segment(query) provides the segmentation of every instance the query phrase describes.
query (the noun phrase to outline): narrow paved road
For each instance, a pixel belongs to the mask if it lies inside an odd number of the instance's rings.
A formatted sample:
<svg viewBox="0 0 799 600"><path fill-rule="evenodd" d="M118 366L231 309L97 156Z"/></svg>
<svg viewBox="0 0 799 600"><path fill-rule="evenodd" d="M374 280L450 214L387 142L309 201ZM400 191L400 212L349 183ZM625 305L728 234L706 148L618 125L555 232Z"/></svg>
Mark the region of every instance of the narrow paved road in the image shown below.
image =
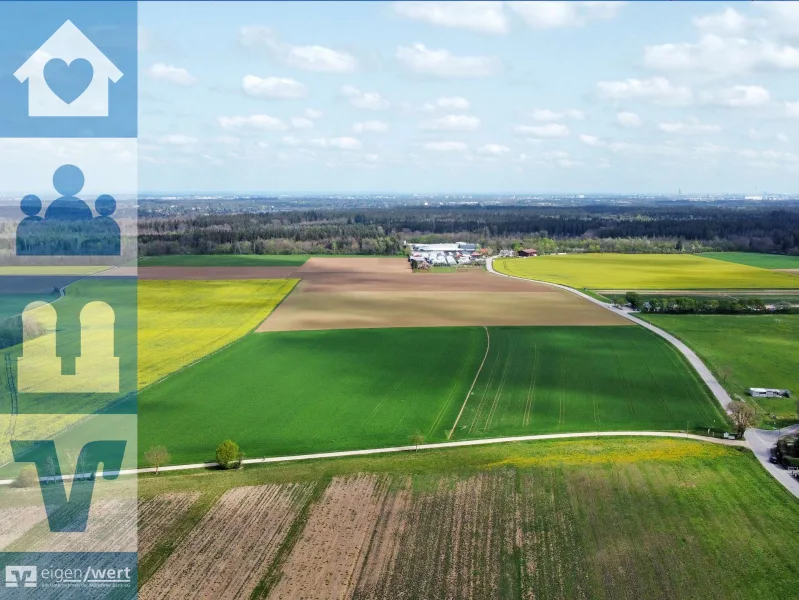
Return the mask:
<svg viewBox="0 0 799 600"><path fill-rule="evenodd" d="M598 300L590 296L570 287L549 282L518 277L498 272L493 267L493 256L487 260L486 266L488 271L499 276L534 282L562 289L577 295L635 323L646 328L669 342L687 359L725 410L732 400L728 394L706 366L692 350L677 338L665 331L632 315L629 310L615 308L611 305ZM755 455L767 471L795 496L799 499L799 481L790 476L788 472L782 466L769 463L770 448L775 445L780 432L757 429L750 429L745 434L745 439ZM781 429L783 434L792 431L799 431L799 425Z"/></svg>
<svg viewBox="0 0 799 600"><path fill-rule="evenodd" d="M509 275L495 270L492 263L494 257L490 257L486 263L487 270L496 275L525 281L529 281L562 289L577 295L649 330L668 341L687 359L697 372L702 380L708 387L725 411L732 400L726 391L716 379L711 372L691 349L674 336L659 328L634 316L624 309L616 309L611 305L598 300L573 288L558 284Z"/></svg>
<svg viewBox="0 0 799 600"><path fill-rule="evenodd" d="M650 437L679 438L731 446L747 446L746 442L706 437L678 432L636 431L605 431L601 432L588 432L532 435L458 441L404 446L321 453L275 457L244 459L243 464L259 464L304 461L310 460L374 455L421 450L429 450L520 442L575 438L612 437ZM159 472L205 469L213 468L219 465L214 462L164 466L160 468ZM154 468L143 468L139 469L124 469L118 472L109 472L109 475L130 475L156 472ZM10 485L13 479L0 480L0 485ZM66 475L61 478L70 481L74 476Z"/></svg>

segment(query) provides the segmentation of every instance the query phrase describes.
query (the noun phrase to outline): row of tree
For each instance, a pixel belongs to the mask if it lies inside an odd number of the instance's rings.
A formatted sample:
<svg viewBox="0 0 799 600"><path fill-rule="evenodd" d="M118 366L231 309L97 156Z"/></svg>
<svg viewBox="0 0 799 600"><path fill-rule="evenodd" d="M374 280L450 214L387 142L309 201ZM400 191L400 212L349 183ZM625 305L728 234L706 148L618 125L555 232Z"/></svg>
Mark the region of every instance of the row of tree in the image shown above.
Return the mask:
<svg viewBox="0 0 799 600"><path fill-rule="evenodd" d="M637 292L627 292L625 298L628 304L634 309L646 313L679 314L754 314L767 312L790 313L797 311L789 302L779 302L769 308L760 298L745 298L729 299L678 297L651 297L646 299Z"/></svg>
<svg viewBox="0 0 799 600"><path fill-rule="evenodd" d="M565 252L615 252L634 253L697 252L705 250L735 250L799 254L799 208L776 209L764 207L728 208L716 206L624 207L606 205L582 207L396 207L353 210L304 210L260 213L188 215L141 218L139 222L139 251L142 256L172 254L399 254L405 241L426 242L468 241L492 248L535 247L542 253Z"/></svg>

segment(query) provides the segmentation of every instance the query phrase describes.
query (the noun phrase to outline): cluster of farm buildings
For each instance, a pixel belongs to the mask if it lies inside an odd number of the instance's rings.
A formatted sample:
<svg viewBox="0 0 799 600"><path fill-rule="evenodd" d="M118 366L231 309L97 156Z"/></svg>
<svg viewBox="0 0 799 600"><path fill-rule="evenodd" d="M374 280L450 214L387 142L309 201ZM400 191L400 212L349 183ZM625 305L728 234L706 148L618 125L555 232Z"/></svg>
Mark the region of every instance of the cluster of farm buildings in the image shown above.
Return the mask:
<svg viewBox="0 0 799 600"><path fill-rule="evenodd" d="M478 249L477 244L462 242L446 243L430 244L412 243L408 261L415 261L420 264L425 263L431 266L452 266L485 263L485 252Z"/></svg>

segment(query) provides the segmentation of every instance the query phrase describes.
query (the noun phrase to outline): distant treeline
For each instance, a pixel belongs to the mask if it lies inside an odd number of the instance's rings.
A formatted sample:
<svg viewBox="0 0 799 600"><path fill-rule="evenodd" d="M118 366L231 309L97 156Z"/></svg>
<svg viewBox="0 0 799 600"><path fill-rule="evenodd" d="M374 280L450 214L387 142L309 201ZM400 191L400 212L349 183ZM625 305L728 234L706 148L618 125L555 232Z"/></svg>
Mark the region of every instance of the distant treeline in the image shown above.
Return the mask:
<svg viewBox="0 0 799 600"><path fill-rule="evenodd" d="M687 297L661 298L650 298L645 300L641 295L635 292L627 292L625 298L631 307L644 313L677 314L751 314L771 312L788 313L796 312L795 308L788 302L780 302L769 308L761 299L753 298L729 299L698 299Z"/></svg>
<svg viewBox="0 0 799 600"><path fill-rule="evenodd" d="M520 207L393 208L358 210L313 210L250 214L233 214L139 219L139 255L190 254L360 254L388 255L403 252L402 241L426 242L471 241L493 249L533 246L541 252L626 252L635 253L694 252L708 250L736 250L799 255L799 209L776 209L756 206L741 208L703 206L643 207L592 206L580 208L550 207Z"/></svg>

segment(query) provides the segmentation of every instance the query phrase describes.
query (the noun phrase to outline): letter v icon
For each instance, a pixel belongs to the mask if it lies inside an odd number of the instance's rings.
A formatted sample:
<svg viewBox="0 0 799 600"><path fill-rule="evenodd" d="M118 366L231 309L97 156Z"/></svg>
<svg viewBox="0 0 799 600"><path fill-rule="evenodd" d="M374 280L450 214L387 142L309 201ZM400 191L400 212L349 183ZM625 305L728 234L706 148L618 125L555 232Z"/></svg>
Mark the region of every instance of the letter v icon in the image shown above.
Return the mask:
<svg viewBox="0 0 799 600"><path fill-rule="evenodd" d="M33 462L36 467L50 530L54 532L83 532L86 528L94 486L94 478L100 463L103 463L103 478L107 480L117 479L122 463L127 441L93 441L84 445L79 455L69 499L67 498L54 441L50 440L25 441L15 440L10 442L15 462ZM88 476L85 480L81 475Z"/></svg>

